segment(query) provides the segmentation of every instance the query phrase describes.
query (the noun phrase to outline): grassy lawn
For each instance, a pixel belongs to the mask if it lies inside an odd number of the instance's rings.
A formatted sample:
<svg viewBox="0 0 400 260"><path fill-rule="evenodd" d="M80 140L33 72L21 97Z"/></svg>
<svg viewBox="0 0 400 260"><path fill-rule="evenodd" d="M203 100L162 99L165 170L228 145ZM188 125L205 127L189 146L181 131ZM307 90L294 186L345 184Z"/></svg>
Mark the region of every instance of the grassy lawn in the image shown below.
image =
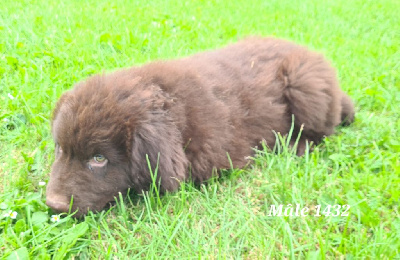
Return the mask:
<svg viewBox="0 0 400 260"><path fill-rule="evenodd" d="M17 259L59 259L72 258L125 259L129 258L178 259L252 259L279 258L302 259L347 258L392 259L400 257L400 0L339 0L331 1L309 0L255 1L242 0L182 1L72 0L68 1L16 0L1 2L0 9L0 258ZM47 182L54 151L50 130L51 112L58 97L75 83L95 73L141 64L152 60L180 57L204 50L223 46L247 35L271 35L292 40L324 53L337 69L342 88L351 95L357 106L356 122L349 127L339 129L312 153L299 158L282 148L282 153L258 152L251 167L244 170L232 170L207 185L197 187L184 183L180 191L159 198L155 193L135 195L109 210L78 221L68 216L53 222L51 210L45 205L45 188L40 182ZM271 205L310 207L311 214L305 217L269 216ZM319 204L322 211L334 204L350 206L348 216L314 216Z"/></svg>

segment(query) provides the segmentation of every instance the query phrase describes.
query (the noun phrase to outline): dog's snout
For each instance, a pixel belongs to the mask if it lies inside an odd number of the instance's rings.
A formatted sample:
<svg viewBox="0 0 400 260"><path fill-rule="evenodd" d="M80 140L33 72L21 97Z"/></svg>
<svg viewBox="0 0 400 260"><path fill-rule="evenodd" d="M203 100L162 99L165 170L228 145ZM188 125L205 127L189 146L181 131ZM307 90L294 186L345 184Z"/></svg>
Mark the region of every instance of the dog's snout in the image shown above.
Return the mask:
<svg viewBox="0 0 400 260"><path fill-rule="evenodd" d="M46 200L46 204L55 211L60 212L68 212L69 208L69 204L67 199L59 196L47 196Z"/></svg>

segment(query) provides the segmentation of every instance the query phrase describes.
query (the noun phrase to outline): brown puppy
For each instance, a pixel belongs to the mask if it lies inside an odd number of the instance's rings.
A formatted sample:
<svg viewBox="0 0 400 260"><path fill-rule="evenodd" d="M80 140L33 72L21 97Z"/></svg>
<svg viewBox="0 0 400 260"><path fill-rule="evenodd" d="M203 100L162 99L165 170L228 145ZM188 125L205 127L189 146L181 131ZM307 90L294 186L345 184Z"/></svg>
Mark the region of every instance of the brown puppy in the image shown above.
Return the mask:
<svg viewBox="0 0 400 260"><path fill-rule="evenodd" d="M350 124L354 118L353 103L347 95L340 90L334 70L322 56L287 41L270 38L250 38L219 50L206 52L178 60L154 62L143 66L122 70L106 75L97 75L77 85L61 97L55 109L52 125L52 132L56 146L56 155L47 189L47 204L56 211L67 212L73 195L73 210L79 209L77 216L84 214L89 210L99 211L120 192L124 192L131 188L138 192L148 189L152 181L146 160L147 155L154 171L158 163L158 179L161 191L173 191L179 188L180 182L190 178L199 184L212 176L213 169L230 167L227 152L234 167L243 167L247 162L245 158L252 154L252 147L257 147L263 139L270 148L274 147L276 138L274 132L288 134L294 114L294 139L303 125L303 129L298 148L298 154L303 154L308 140L318 144L324 136L331 135L338 124Z"/></svg>

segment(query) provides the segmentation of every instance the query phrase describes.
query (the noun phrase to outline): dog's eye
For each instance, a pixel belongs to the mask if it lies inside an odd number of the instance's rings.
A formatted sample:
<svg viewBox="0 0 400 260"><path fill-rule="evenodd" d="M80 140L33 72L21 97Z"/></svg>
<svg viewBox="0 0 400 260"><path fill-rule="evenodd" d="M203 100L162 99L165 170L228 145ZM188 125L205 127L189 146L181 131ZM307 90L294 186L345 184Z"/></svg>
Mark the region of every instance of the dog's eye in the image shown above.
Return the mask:
<svg viewBox="0 0 400 260"><path fill-rule="evenodd" d="M100 163L105 161L106 160L105 156L100 154L95 154L97 155L94 155L93 159L95 160L93 161Z"/></svg>
<svg viewBox="0 0 400 260"><path fill-rule="evenodd" d="M88 168L98 177L104 177L107 172L107 168L108 160L104 155L100 154L95 154L87 163Z"/></svg>

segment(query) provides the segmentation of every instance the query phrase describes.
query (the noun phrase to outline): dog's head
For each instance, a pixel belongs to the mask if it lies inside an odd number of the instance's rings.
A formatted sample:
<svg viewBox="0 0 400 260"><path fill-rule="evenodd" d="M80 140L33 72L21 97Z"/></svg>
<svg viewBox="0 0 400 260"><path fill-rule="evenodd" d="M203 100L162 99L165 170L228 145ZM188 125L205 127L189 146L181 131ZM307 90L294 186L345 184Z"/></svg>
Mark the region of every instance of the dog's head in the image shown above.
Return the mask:
<svg viewBox="0 0 400 260"><path fill-rule="evenodd" d="M148 189L152 181L152 177L146 159L147 157L153 170L158 166L157 178L162 190L174 190L179 187L179 181L185 179L187 161L182 148L180 133L165 108L166 99L161 93L160 88L153 85L144 86L138 78L132 79L119 75L95 76L85 82L79 84L73 89L62 96L58 102L54 111L52 125L52 133L55 144L55 160L53 164L47 189L46 204L58 212L67 212L72 204L71 212L78 211L75 216L80 216L89 210L98 211L102 209L120 193L125 193L130 187L139 192Z"/></svg>

